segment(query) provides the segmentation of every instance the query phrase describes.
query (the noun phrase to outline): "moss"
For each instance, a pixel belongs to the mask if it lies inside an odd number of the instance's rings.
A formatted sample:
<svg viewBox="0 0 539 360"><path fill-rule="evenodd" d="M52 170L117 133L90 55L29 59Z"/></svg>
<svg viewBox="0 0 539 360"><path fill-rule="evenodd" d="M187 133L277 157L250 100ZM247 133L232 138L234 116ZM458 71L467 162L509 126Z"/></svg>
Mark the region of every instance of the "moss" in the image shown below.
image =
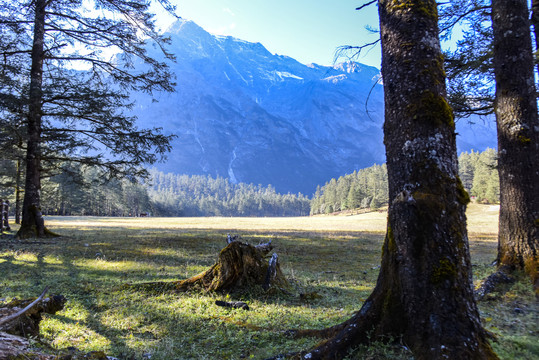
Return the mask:
<svg viewBox="0 0 539 360"><path fill-rule="evenodd" d="M417 191L412 194L414 199L418 205L420 212L428 216L429 217L433 215L439 214L445 209L446 205L443 198L442 198L437 194L429 193L425 192Z"/></svg>
<svg viewBox="0 0 539 360"><path fill-rule="evenodd" d="M382 246L382 257L383 259L386 249L391 253L395 252L397 248L396 245L392 228L391 227L388 222L387 230L386 239Z"/></svg>
<svg viewBox="0 0 539 360"><path fill-rule="evenodd" d="M415 13L425 17L433 17L438 19L438 15L436 2L432 1L428 1L422 0L419 1L415 0L394 0L389 3L388 4L387 8L393 11L412 11Z"/></svg>
<svg viewBox="0 0 539 360"><path fill-rule="evenodd" d="M387 233L388 241L388 250L391 252L395 252L397 249L396 242L395 244L394 234L392 229L391 226L388 225Z"/></svg>
<svg viewBox="0 0 539 360"><path fill-rule="evenodd" d="M533 284L535 284L539 278L539 257L535 256L532 256L524 260L524 270L526 274L530 277ZM539 288L535 290L539 292Z"/></svg>
<svg viewBox="0 0 539 360"><path fill-rule="evenodd" d="M431 275L431 282L434 284L440 284L442 281L455 278L457 274L457 267L448 259L443 259L439 261L439 266L435 267Z"/></svg>
<svg viewBox="0 0 539 360"><path fill-rule="evenodd" d="M453 127L455 126L454 119L454 115L452 109L447 101L443 96L436 94L431 91L424 91L420 98L416 103L408 105L408 113L417 121L432 123L437 126L440 126L444 124Z"/></svg>
<svg viewBox="0 0 539 360"><path fill-rule="evenodd" d="M530 138L523 135L519 135L518 138L519 142L522 144L526 145L530 143L531 143L531 139Z"/></svg>
<svg viewBox="0 0 539 360"><path fill-rule="evenodd" d="M469 204L471 200L470 196L464 187L460 178L457 175L456 180L457 200L458 200L460 204L465 205Z"/></svg>
<svg viewBox="0 0 539 360"><path fill-rule="evenodd" d="M392 292L391 288L388 288L385 295L383 302L382 311L384 314L388 314L390 311L391 306L393 302L392 299Z"/></svg>

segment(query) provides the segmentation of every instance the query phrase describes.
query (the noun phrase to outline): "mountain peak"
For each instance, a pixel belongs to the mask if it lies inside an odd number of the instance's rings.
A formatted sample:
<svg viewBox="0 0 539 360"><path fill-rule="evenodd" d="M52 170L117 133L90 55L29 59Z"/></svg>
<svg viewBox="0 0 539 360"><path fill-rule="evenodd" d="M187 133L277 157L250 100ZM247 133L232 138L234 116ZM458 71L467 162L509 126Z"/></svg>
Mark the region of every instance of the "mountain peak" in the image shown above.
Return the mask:
<svg viewBox="0 0 539 360"><path fill-rule="evenodd" d="M336 69L346 73L358 73L364 71L367 66L356 62L351 61L347 61L347 62L340 63L333 66Z"/></svg>
<svg viewBox="0 0 539 360"><path fill-rule="evenodd" d="M179 76L175 93L163 95L162 101L155 103L145 94L139 94L133 101L137 105L135 110L141 124L153 124L178 137L172 142L174 148L165 164L158 166L163 171L194 175L227 176L231 181L266 185L271 184L281 193L292 192L313 193L316 186L330 179L385 160L382 127L384 111L382 86L375 85L380 71L373 67L350 61L330 66L301 64L289 56L270 54L262 44L245 41L229 36L212 35L190 20L178 20L168 29L172 39L171 50L179 60L170 67ZM368 113L364 107L368 97Z"/></svg>
<svg viewBox="0 0 539 360"><path fill-rule="evenodd" d="M172 23L166 31L166 33L171 34L184 34L187 36L191 36L196 35L200 36L202 34L210 34L201 27L191 20L182 19L178 19Z"/></svg>

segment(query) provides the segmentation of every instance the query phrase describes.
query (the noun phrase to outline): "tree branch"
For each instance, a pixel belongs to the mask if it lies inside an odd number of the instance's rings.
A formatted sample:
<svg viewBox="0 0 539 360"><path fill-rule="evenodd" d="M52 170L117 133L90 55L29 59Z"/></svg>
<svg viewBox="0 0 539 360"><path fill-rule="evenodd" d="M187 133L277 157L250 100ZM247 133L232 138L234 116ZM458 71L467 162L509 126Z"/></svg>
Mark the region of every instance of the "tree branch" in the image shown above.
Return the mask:
<svg viewBox="0 0 539 360"><path fill-rule="evenodd" d="M44 296L49 289L48 285L39 297L23 309L14 314L11 315L4 318L0 319L0 326L13 320L19 317L28 311L35 306L38 302L42 300Z"/></svg>

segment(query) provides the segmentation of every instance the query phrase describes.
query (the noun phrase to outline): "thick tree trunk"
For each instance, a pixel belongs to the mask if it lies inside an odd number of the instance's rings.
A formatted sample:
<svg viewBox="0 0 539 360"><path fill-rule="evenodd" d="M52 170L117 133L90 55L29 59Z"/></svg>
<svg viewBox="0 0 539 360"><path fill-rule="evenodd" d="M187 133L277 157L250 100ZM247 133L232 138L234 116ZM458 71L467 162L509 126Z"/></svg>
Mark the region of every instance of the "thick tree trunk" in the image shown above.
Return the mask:
<svg viewBox="0 0 539 360"><path fill-rule="evenodd" d="M45 227L40 207L41 175L41 129L42 107L42 89L44 50L45 19L47 0L35 0L34 36L31 54L32 66L31 64L29 99L29 110L27 120L27 131L26 176L21 225L16 238L43 237L53 235Z"/></svg>
<svg viewBox="0 0 539 360"><path fill-rule="evenodd" d="M416 359L496 359L481 324L472 289L472 277L465 218L465 208L469 198L458 177L453 113L446 100L445 77L438 36L436 1L432 0L399 1L381 0L379 6L385 103L385 121L384 128L389 186L388 226L383 248L381 269L375 289L358 313L345 323L321 332L325 336L335 336L314 350L301 355L310 359L341 359L356 345L389 336L400 339L411 349Z"/></svg>
<svg viewBox="0 0 539 360"><path fill-rule="evenodd" d="M500 181L500 206L498 263L500 267L524 269L531 278L539 295L539 172L536 167L539 162L539 123L533 69L534 69L527 4L527 0L492 0L492 16L494 39L494 64L496 79L496 114L498 134L498 165ZM534 0L534 12L538 10Z"/></svg>

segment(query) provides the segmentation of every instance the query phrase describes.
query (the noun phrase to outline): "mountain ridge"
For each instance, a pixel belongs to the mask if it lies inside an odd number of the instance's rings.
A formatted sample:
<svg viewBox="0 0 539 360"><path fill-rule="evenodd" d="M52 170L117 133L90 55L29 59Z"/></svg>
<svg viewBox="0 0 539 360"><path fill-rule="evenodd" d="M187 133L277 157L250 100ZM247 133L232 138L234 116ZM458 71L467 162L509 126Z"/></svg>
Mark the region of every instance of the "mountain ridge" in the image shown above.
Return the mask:
<svg viewBox="0 0 539 360"><path fill-rule="evenodd" d="M315 64L303 65L291 57L271 54L261 43L253 43L227 36L211 35L192 21L178 20L166 31L173 41L170 49L178 58L171 68L177 75L176 93L158 95L156 104L143 94L136 94L134 111L143 127L150 123L178 136L172 143L173 149L166 163L156 165L159 170L181 174L222 176L228 177L232 183L242 182L274 186L280 192L300 192L311 195L317 186L347 173L385 161L382 126L383 122L383 89L379 82L379 69L354 62L348 62L327 66ZM472 142L477 135L466 139Z"/></svg>

